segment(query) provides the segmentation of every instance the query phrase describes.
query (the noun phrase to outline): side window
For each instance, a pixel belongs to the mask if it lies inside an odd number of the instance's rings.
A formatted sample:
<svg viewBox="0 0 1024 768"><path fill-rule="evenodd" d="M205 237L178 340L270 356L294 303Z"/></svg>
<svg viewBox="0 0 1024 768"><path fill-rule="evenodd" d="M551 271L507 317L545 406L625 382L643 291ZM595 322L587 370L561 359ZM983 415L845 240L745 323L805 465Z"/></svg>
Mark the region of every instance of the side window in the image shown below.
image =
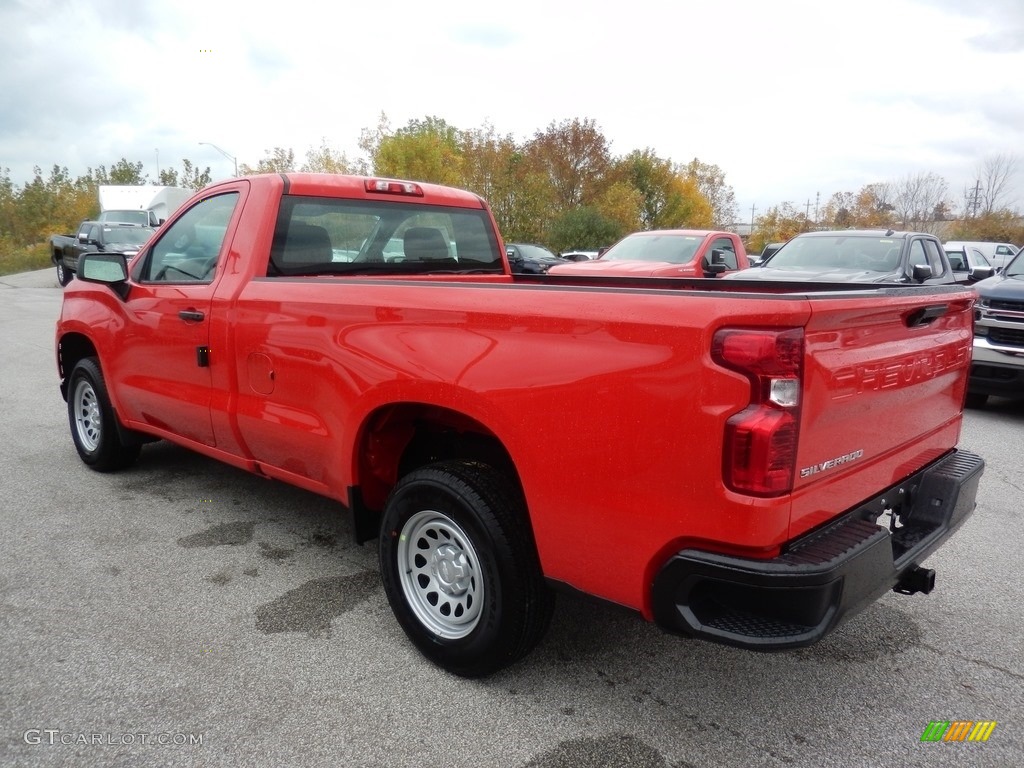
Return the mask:
<svg viewBox="0 0 1024 768"><path fill-rule="evenodd" d="M150 250L139 278L141 282L194 283L207 283L212 282L227 228L238 199L238 192L233 192L207 198L196 204L170 226Z"/></svg>
<svg viewBox="0 0 1024 768"><path fill-rule="evenodd" d="M708 253L710 255L716 250L721 251L720 262L725 264L729 270L734 270L738 269L738 264L734 246L730 238L718 238L711 243Z"/></svg>
<svg viewBox="0 0 1024 768"><path fill-rule="evenodd" d="M911 242L909 258L909 266L912 268L917 265L922 264L928 264L928 259L924 249L923 243L919 238Z"/></svg>
<svg viewBox="0 0 1024 768"><path fill-rule="evenodd" d="M923 241L927 255L927 262L931 267L933 276L942 276L945 272L945 270L937 244L931 240Z"/></svg>
<svg viewBox="0 0 1024 768"><path fill-rule="evenodd" d="M99 225L95 224L90 226L88 237L89 241L94 243L100 241L100 231L101 229Z"/></svg>

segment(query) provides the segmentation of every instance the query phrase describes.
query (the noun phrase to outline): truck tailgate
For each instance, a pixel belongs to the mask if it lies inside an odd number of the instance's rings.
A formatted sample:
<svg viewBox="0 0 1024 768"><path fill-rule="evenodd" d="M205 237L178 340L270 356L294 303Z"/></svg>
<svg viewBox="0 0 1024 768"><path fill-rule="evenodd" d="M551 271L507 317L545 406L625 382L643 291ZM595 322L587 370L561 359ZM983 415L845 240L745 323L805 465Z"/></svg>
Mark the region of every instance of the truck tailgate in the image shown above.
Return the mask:
<svg viewBox="0 0 1024 768"><path fill-rule="evenodd" d="M796 537L909 475L952 448L959 438L962 406L971 354L973 292L942 290L913 296L880 293L864 298L821 296L812 301L813 314L805 330L806 347L802 417L789 536Z"/></svg>

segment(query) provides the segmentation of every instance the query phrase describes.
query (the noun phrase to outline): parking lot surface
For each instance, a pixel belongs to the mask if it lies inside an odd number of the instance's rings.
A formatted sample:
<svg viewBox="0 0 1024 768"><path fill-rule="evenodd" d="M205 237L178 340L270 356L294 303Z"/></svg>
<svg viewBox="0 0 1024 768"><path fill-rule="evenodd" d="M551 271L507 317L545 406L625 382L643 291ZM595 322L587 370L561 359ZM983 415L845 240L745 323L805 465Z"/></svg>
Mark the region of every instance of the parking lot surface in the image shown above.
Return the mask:
<svg viewBox="0 0 1024 768"><path fill-rule="evenodd" d="M379 581L374 546L352 544L347 518L334 502L214 462L166 443L147 445L135 469L100 475L81 465L70 438L54 362L53 329L62 298L51 271L0 279L0 673L0 766L508 766L512 768L750 766L1024 766L1024 589L1019 571L1024 542L1024 481L1018 467L1024 446L1024 405L998 399L965 417L962 445L987 459L976 513L947 545L925 562L937 571L937 589L929 596L888 595L812 648L767 655L672 637L627 611L560 594L552 627L538 649L517 666L480 681L448 676L419 656L393 620ZM921 742L932 721L996 721L988 742Z"/></svg>

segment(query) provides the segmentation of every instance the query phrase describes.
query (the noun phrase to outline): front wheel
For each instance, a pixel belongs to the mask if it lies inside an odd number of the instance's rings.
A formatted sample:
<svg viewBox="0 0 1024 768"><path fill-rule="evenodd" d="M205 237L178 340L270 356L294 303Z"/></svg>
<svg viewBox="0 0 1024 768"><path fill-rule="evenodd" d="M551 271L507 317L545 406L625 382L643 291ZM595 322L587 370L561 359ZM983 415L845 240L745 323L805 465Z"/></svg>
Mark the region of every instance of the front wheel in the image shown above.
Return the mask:
<svg viewBox="0 0 1024 768"><path fill-rule="evenodd" d="M379 550L383 583L392 610L409 638L426 657L457 676L473 677L489 674L522 658L539 642L550 620L554 601L543 578L521 495L506 477L490 466L466 461L446 461L415 470L402 479L393 490L384 509Z"/></svg>
<svg viewBox="0 0 1024 768"><path fill-rule="evenodd" d="M117 426L115 413L109 399L103 375L95 358L83 358L73 368L69 381L67 402L69 421L73 441L82 461L93 469L104 472L124 468L131 465L139 455L142 446L136 443L128 444L122 442Z"/></svg>
<svg viewBox="0 0 1024 768"><path fill-rule="evenodd" d="M69 284L73 278L73 272L65 266L62 260L57 260L56 266L57 279L61 287L63 287Z"/></svg>

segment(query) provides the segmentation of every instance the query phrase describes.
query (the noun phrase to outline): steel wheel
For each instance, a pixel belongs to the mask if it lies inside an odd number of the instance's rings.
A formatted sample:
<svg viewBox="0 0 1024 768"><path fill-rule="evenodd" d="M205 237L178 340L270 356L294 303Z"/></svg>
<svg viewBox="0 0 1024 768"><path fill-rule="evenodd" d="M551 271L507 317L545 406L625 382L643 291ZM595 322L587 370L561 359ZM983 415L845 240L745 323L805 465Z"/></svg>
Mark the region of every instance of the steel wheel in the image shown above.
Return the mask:
<svg viewBox="0 0 1024 768"><path fill-rule="evenodd" d="M403 527L399 539L397 555L401 570L400 575L401 588L410 607L418 619L434 634L444 639L459 639L471 633L478 623L485 596L485 584L477 553L466 533L451 519L434 510L424 510L413 515Z"/></svg>
<svg viewBox="0 0 1024 768"><path fill-rule="evenodd" d="M509 475L483 463L453 459L423 466L407 473L392 490L382 515L379 553L383 586L392 610L408 637L426 657L453 673L470 678L488 674L520 659L540 641L551 615L553 599L542 574L522 494Z"/></svg>
<svg viewBox="0 0 1024 768"><path fill-rule="evenodd" d="M102 413L97 395L90 381L82 377L76 384L72 397L72 404L74 411L75 427L78 439L84 448L90 452L96 451L100 444L102 437Z"/></svg>
<svg viewBox="0 0 1024 768"><path fill-rule="evenodd" d="M95 357L81 359L73 368L68 381L67 410L71 435L79 456L85 464L98 471L110 471L128 467L138 458L142 443L132 439L133 433L120 428L110 400L103 375Z"/></svg>

